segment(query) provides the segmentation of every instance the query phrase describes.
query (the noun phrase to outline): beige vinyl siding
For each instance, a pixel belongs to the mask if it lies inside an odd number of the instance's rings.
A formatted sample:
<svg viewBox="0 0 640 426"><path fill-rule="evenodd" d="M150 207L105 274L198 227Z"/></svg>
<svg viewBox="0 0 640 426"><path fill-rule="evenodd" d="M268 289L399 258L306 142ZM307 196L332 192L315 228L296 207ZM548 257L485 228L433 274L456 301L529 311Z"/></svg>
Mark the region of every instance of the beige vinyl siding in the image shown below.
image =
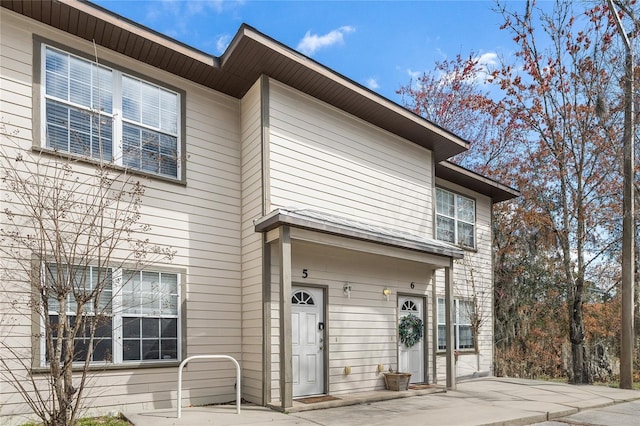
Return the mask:
<svg viewBox="0 0 640 426"><path fill-rule="evenodd" d="M263 395L263 342L262 249L262 234L256 233L252 221L262 215L262 158L261 79L249 91L241 101L242 173L242 319L242 365L243 381L242 385L243 397L255 403L262 403Z"/></svg>
<svg viewBox="0 0 640 426"><path fill-rule="evenodd" d="M31 122L32 112L31 93L32 89L31 74L32 68L31 45L24 42L30 40L31 34L20 25L11 25L6 20L8 16L4 11L0 15L0 90L2 97L0 104L0 148L10 156L16 155L11 145L31 146ZM20 269L19 265L14 266L0 253L0 262L5 273L0 281L0 332L2 343L0 347L0 356L9 368L15 369L18 379L28 380L27 372L23 365L24 359L27 368L31 366L30 358L32 327L30 313L26 308L30 295L30 288L28 278ZM3 366L0 366L0 424L21 424L25 422L24 417L9 421L6 415L15 412L25 412L24 401L17 393L8 380ZM0 218L0 228L6 226L4 213ZM3 193L3 209L8 206L5 202ZM10 345L13 353L9 351L5 344ZM26 358L21 354L29 354ZM4 269L7 264L8 270Z"/></svg>
<svg viewBox="0 0 640 426"><path fill-rule="evenodd" d="M24 42L32 37L29 32L25 31L24 26L5 24L5 19L9 17L9 13L3 10L1 17L3 24L0 28L0 65L2 72L0 83L0 90L2 90L2 101L0 102L1 124L6 127L2 130L2 138L6 140L6 132L10 129L17 132L11 137L17 140L21 139L30 140L31 132L32 105L31 100L32 82L31 78L32 66L31 45Z"/></svg>
<svg viewBox="0 0 640 426"><path fill-rule="evenodd" d="M481 311L482 322L478 336L478 354L470 352L461 351L457 364L457 375L463 377L471 376L492 371L493 353L493 282L492 257L491 200L487 197L455 184L436 178L436 185L443 188L476 200L476 250L465 250L463 259L454 261L454 298L471 301L475 287ZM443 354L438 356L438 380L442 383L445 379L445 359ZM444 276L442 271L437 271L436 276L438 297L444 297Z"/></svg>
<svg viewBox="0 0 640 426"><path fill-rule="evenodd" d="M349 217L405 231L431 234L432 223L431 202L431 152L274 81L270 81L270 145L270 200L274 207L304 207Z"/></svg>
<svg viewBox="0 0 640 426"><path fill-rule="evenodd" d="M222 353L241 359L242 292L241 204L242 196L240 136L240 103L236 100L113 53L103 48L97 48L99 58L152 79L182 89L186 94L186 115L183 119L186 132L186 185L161 181L153 178L141 178L147 187L143 202L142 221L151 225L148 236L151 241L170 246L178 252L170 264L157 265L184 272L183 317L187 355ZM7 132L18 131L11 139L19 144L23 151L32 147L32 126L39 126L39 119L33 113L33 37L29 27L40 36L92 55L93 45L2 9L0 30L0 87L3 93L0 114ZM131 368L96 372L89 389L87 402L97 411L111 411L114 406L141 409L175 406L177 367L157 368ZM224 362L194 362L184 371L184 404L197 404L228 401L234 398L235 374L231 365ZM15 323L3 337L4 343L21 351L26 360L31 358L31 315L23 308L21 314L3 304L0 308L0 324ZM0 423L23 422L24 418L12 421L6 416L26 412L26 406L5 381L0 380ZM24 298L30 289L25 277L24 281L3 281L0 294L10 292ZM75 170L93 173L90 165L80 162ZM3 148L7 146L6 135L1 135Z"/></svg>
<svg viewBox="0 0 640 426"><path fill-rule="evenodd" d="M430 291L431 270L428 264L396 258L395 248L393 257L340 248L341 238L335 237L334 246L297 240L292 241L292 266L293 286L318 286L326 289L328 296L326 300L325 336L326 348L325 357L329 357L328 369L329 383L327 391L334 395L385 388L383 376L377 369L378 364L383 364L385 370L397 367L397 303L398 293L426 298ZM272 361L272 401L278 401L279 391L277 332L278 322L275 318L272 323L273 330ZM278 310L278 276L275 272L272 277L272 314L276 317ZM342 291L346 281L352 285L351 297L347 298ZM381 291L387 286L392 292L387 302ZM273 253L272 271L278 271L278 261ZM351 374L344 375L345 366L351 367ZM302 269L307 269L308 278L302 278ZM415 289L410 289L413 281Z"/></svg>

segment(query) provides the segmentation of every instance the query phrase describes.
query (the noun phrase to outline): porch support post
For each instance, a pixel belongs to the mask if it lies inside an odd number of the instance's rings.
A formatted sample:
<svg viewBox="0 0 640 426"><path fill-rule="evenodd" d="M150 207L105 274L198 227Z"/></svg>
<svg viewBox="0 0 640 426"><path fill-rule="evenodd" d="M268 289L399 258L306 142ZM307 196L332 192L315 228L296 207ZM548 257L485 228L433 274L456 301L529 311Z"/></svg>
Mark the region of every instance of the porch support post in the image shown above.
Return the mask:
<svg viewBox="0 0 640 426"><path fill-rule="evenodd" d="M265 406L272 401L272 381L271 374L272 370L271 366L272 356L272 331L271 327L272 309L271 310L272 297L271 293L272 287L272 258L271 260L272 247L271 243L266 242L266 234L262 234L263 245L262 249L263 259L263 269L262 273L263 291L262 295L263 299L263 317L262 356L263 367L262 371L263 389L263 405Z"/></svg>
<svg viewBox="0 0 640 426"><path fill-rule="evenodd" d="M445 305L446 353L446 386L448 390L456 390L456 370L454 354L454 307L453 284L453 259L451 259L450 266L445 268Z"/></svg>
<svg viewBox="0 0 640 426"><path fill-rule="evenodd" d="M280 261L280 297L279 301L280 313L280 336L279 340L280 346L280 392L281 406L283 410L292 407L293 403L292 397L293 385L291 330L291 290L292 286L291 259L291 249L290 230L289 226L282 226L280 229L280 237L278 241L278 245Z"/></svg>
<svg viewBox="0 0 640 426"><path fill-rule="evenodd" d="M438 384L438 370L437 366L438 362L438 316L438 303L436 277L436 272L434 269L431 273L431 296L432 302L431 311L433 314L431 324L432 328L433 344L431 349L432 369L432 384Z"/></svg>

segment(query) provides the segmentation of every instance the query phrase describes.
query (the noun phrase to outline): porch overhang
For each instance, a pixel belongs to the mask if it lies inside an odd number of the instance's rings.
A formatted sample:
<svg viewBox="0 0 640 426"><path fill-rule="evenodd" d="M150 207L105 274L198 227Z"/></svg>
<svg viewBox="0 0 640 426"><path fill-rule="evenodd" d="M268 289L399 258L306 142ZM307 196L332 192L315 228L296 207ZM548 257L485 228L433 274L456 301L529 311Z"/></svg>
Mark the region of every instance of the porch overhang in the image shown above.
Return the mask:
<svg viewBox="0 0 640 426"><path fill-rule="evenodd" d="M440 256L452 259L462 259L464 253L462 249L443 242L410 233L358 221L348 218L308 209L291 209L279 208L265 216L254 221L255 231L265 233L275 230L284 225L294 229L307 230L322 234L326 234L353 240L362 241L408 250L429 255Z"/></svg>
<svg viewBox="0 0 640 426"><path fill-rule="evenodd" d="M280 208L254 221L254 230L264 235L264 243L275 248L274 253L278 258L279 277L278 281L279 329L280 408L286 410L293 406L292 326L291 321L291 292L293 283L292 268L292 240L300 240L409 260L428 264L432 270L443 269L445 280L446 375L447 389L455 390L456 385L454 352L453 348L454 338L453 272L454 260L463 258L463 250L445 243L410 233L362 222L352 219L307 209L292 209ZM267 255L265 259L263 274L266 283L270 283L272 272L271 256ZM270 317L264 321L265 336L270 336ZM270 377L270 368L266 367L266 378ZM435 299L435 284L431 288ZM265 357L265 366L271 362Z"/></svg>

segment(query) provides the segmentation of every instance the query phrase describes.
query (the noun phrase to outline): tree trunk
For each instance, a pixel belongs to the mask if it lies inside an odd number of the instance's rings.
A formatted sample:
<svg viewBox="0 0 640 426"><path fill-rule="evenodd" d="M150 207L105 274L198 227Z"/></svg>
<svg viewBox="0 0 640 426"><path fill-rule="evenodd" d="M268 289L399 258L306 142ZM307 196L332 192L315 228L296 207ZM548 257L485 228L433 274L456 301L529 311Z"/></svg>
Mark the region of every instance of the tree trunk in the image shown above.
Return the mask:
<svg viewBox="0 0 640 426"><path fill-rule="evenodd" d="M635 285L634 294L634 307L635 305L634 319L635 325L634 323L635 338L636 342L640 337L640 245L638 240L638 236L637 231L634 235L635 240L634 245L635 254L634 258L635 262L634 269L634 281ZM636 197L636 205L640 205L640 197Z"/></svg>
<svg viewBox="0 0 640 426"><path fill-rule="evenodd" d="M570 209L569 204L570 194L566 167L563 158L559 155L560 181L561 206L563 230L557 233L558 241L563 253L563 265L567 283L568 293L569 335L572 351L572 361L569 382L575 384L581 384L590 383L590 377L588 373L588 365L585 353L585 339L583 313L584 273L584 267L582 245L582 241L584 229L584 220L582 216L581 204L577 202L578 218L578 243L576 248L577 260L577 265L574 265L572 258L573 251L569 241L570 217ZM577 266L577 275L573 270ZM560 148L557 152L563 152Z"/></svg>
<svg viewBox="0 0 640 426"><path fill-rule="evenodd" d="M572 359L571 370L569 376L569 383L576 384L589 384L592 382L589 370L589 362L585 344L584 333L584 324L582 312L582 288L580 288L575 294L570 311L570 336L572 355ZM576 287L582 287L580 284Z"/></svg>

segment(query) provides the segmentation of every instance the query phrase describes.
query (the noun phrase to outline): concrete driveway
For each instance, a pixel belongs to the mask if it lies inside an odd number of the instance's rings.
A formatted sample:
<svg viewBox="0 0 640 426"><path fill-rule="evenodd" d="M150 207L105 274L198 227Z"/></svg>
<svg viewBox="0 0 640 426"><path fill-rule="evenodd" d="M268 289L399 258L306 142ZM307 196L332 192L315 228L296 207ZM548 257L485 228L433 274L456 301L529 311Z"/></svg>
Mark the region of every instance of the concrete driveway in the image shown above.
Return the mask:
<svg viewBox="0 0 640 426"><path fill-rule="evenodd" d="M565 418L576 424L594 424L611 425L640 424L640 391L615 389L603 386L571 385L561 383L505 378L484 378L459 383L456 391L411 396L375 402L364 402L354 405L285 414L264 408L250 405L243 406L241 414L235 414L235 405L183 408L182 418L177 420L175 409L125 414L136 426L195 425L339 425L343 426L368 425L524 425L540 423L547 425L561 425ZM599 421L616 421L612 423L590 422L590 417ZM630 401L636 401L629 404L622 404Z"/></svg>
<svg viewBox="0 0 640 426"><path fill-rule="evenodd" d="M640 424L640 400L630 402L617 404L605 407L585 410L573 415L550 421L534 424L537 426L556 426L579 425L619 426L636 426Z"/></svg>

